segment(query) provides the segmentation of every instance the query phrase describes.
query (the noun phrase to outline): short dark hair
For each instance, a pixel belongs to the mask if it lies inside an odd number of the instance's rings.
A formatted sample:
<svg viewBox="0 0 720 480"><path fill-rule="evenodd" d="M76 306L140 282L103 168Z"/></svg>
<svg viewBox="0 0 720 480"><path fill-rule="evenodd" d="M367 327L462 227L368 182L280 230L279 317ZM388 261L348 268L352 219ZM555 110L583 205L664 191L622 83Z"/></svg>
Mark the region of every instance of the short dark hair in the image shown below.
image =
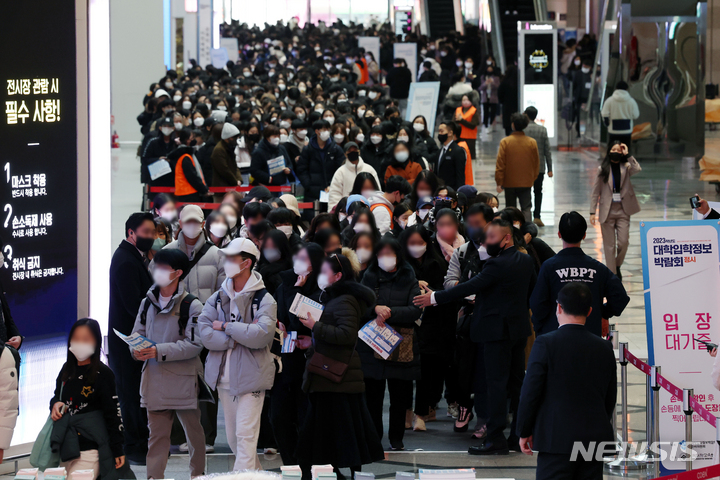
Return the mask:
<svg viewBox="0 0 720 480"><path fill-rule="evenodd" d="M249 253L245 252L240 252L238 255L244 260L242 261L249 259L251 260L251 266L250 266L249 270L253 270L258 260L255 256Z"/></svg>
<svg viewBox="0 0 720 480"><path fill-rule="evenodd" d="M526 108L524 112L531 121L533 121L537 118L538 112L538 111L534 106L530 106Z"/></svg>
<svg viewBox="0 0 720 480"><path fill-rule="evenodd" d="M559 232L562 239L567 243L572 244L576 244L582 241L586 234L587 228L587 223L583 216L576 211L563 213L559 222Z"/></svg>
<svg viewBox="0 0 720 480"><path fill-rule="evenodd" d="M154 216L149 212L137 212L130 215L125 224L125 238L129 238L129 230L135 231L146 221L151 221L155 226Z"/></svg>
<svg viewBox="0 0 720 480"><path fill-rule="evenodd" d="M275 225L282 224L288 224L292 225L295 219L295 214L287 208L281 207L277 207L267 214L267 219Z"/></svg>
<svg viewBox="0 0 720 480"><path fill-rule="evenodd" d="M272 208L269 204L262 202L250 202L245 204L243 208L242 215L245 220L256 217L260 214L265 219L272 209Z"/></svg>
<svg viewBox="0 0 720 480"><path fill-rule="evenodd" d="M408 195L412 192L412 188L407 180L401 176L397 175L393 175L388 178L385 184L385 193L393 193L399 191L401 194Z"/></svg>
<svg viewBox="0 0 720 480"><path fill-rule="evenodd" d="M517 112L511 115L511 123L513 124L515 131L519 132L524 130L528 126L529 122L528 117L521 113Z"/></svg>
<svg viewBox="0 0 720 480"><path fill-rule="evenodd" d="M628 85L625 81L619 81L616 85L616 89L621 90L628 90L629 86Z"/></svg>
<svg viewBox="0 0 720 480"><path fill-rule="evenodd" d="M444 124L448 130L450 130L453 134L455 136L459 138L461 133L461 126L457 123L453 121L448 121L446 122L441 122L441 124Z"/></svg>
<svg viewBox="0 0 720 480"><path fill-rule="evenodd" d="M592 293L588 286L582 282L571 282L565 284L558 293L557 303L561 305L565 313L572 316L580 316L585 317L589 314L592 303Z"/></svg>
<svg viewBox="0 0 720 480"><path fill-rule="evenodd" d="M508 233L513 234L513 227L511 223L499 217L495 217L490 223L490 225L494 225L504 229L508 229Z"/></svg>
<svg viewBox="0 0 720 480"><path fill-rule="evenodd" d="M330 124L327 120L319 119L314 122L313 121L312 128L314 130L321 130L326 128L329 129L331 125Z"/></svg>
<svg viewBox="0 0 720 480"><path fill-rule="evenodd" d="M271 136L276 135L280 135L280 131L278 127L273 125L269 125L263 129L263 139L267 139Z"/></svg>
<svg viewBox="0 0 720 480"><path fill-rule="evenodd" d="M173 248L163 248L154 255L153 260L156 265L165 265L169 266L174 270L182 270L183 274L183 279L189 272L189 266L190 262L186 253L179 249Z"/></svg>
<svg viewBox="0 0 720 480"><path fill-rule="evenodd" d="M464 219L467 220L471 216L478 214L482 214L487 224L493 221L494 213L491 207L485 203L474 203L467 209L464 215Z"/></svg>

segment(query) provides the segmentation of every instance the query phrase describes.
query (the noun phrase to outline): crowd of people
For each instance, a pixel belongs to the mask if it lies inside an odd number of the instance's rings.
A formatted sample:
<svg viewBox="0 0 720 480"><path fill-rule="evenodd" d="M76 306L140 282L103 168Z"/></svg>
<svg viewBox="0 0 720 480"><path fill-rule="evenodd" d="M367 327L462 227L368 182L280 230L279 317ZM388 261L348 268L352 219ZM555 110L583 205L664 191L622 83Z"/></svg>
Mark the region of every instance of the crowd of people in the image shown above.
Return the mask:
<svg viewBox="0 0 720 480"><path fill-rule="evenodd" d="M639 209L628 177L641 169L624 144L614 145L599 170L593 196L592 220L598 203L607 253L614 254L606 267L580 248L588 227L584 216L574 211L561 215L558 232L564 248L557 253L538 237L543 177L554 175L547 131L536 122L537 110L501 109L507 136L500 142L495 173L497 192L477 192L471 168L480 126L493 127L499 97L510 95L515 66L501 79L491 56L483 56L475 37L417 38L422 80L452 74L443 102L459 102L433 133L422 115L403 122L409 73L405 59L391 57L393 36L381 27L381 59L356 46L361 27L303 28L291 24L261 29L226 24L222 32L239 40L241 59L223 69L193 65L182 75L170 70L142 100L141 181L151 187L174 187L174 194L148 192L149 210L130 215L110 269L109 331L141 335L151 342L135 350L116 334L108 335L108 367L101 362L101 329L94 319L80 319L70 331L67 356L50 403L52 419L80 435L75 454L64 463L69 470L92 468L108 479L127 462L147 465L148 478L164 478L171 444L189 453L192 477L204 474L206 452L213 452L221 406L235 470L260 468L258 448L280 454L285 465L301 465L304 478L310 478L310 465L328 464L354 472L383 457L383 450L403 451L406 430L424 431L437 419L443 398L455 432L480 441L468 453L487 456L530 449L542 382L535 370L553 345L549 339L539 354L532 343L569 323L586 325L573 333L579 344L606 356L605 346L598 343L611 317L620 315L630 300L618 276L627 245L627 219ZM396 330L403 338L391 355L384 359L357 336L367 322ZM292 314L298 293L322 306L321 316ZM326 211L299 210L298 197L327 204ZM275 195L267 188L295 184L296 194ZM6 329L0 337L21 347L17 329ZM614 382L601 390L614 407ZM593 412L609 426L612 409ZM386 390L389 396L389 425L383 425ZM291 349L281 348L287 335L296 339ZM506 208L501 209L496 194L505 191ZM533 386L523 382L527 365ZM252 185L244 195L233 187Z"/></svg>

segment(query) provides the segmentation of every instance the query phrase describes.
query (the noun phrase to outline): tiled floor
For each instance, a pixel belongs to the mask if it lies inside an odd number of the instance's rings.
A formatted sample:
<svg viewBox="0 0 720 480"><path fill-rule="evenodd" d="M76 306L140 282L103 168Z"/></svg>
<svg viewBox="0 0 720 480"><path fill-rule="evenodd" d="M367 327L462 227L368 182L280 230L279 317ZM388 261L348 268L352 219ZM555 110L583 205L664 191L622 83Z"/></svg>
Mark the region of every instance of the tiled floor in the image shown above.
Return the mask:
<svg viewBox="0 0 720 480"><path fill-rule="evenodd" d="M631 244L623 270L624 284L632 299L622 317L614 319L621 341L627 341L632 352L641 359L647 356L638 222L645 220L670 220L691 218L688 199L695 192L708 199L716 199L715 188L698 180L700 173L693 160L659 161L642 163L643 171L631 179L643 211L634 216L631 225ZM535 458L515 453L507 456L488 459L468 456L465 452L472 443L468 434L453 434L451 420L439 414L439 422L428 424L428 431L420 433L409 431L404 439L408 452L386 454L386 460L366 467L367 471L375 473L378 478L391 478L396 471L417 471L418 468L475 467L479 478L501 478L532 479L535 475ZM599 158L598 152L554 152L554 179L546 178L542 217L546 225L539 234L554 250L560 248L556 227L559 218L565 211L576 210L586 216L589 211L589 197ZM139 163L135 156L136 146L116 150L113 159L113 186L112 195L113 243L118 244L123 235L122 226L128 214L140 206ZM645 439L645 378L631 367L628 378L629 391L630 439L641 440ZM497 146L502 134L498 132L484 135L478 144L479 156L474 165L476 185L480 191L495 191L493 176ZM189 478L186 456L172 455L166 477L185 480ZM584 246L585 252L602 260L600 226L590 228ZM233 458L225 453L208 456L208 473L227 471L232 466ZM279 456L260 458L266 469L278 469L281 464ZM218 438L218 449L227 450L223 431ZM144 468L133 467L139 478L144 477ZM500 202L502 208L505 202L501 195Z"/></svg>

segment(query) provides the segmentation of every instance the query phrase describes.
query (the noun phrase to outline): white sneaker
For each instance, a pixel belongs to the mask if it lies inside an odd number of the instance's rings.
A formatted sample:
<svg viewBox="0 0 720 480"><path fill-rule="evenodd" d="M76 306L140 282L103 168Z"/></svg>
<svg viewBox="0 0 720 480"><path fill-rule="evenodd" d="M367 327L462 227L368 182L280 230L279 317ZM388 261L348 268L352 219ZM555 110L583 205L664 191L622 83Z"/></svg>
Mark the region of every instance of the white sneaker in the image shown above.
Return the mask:
<svg viewBox="0 0 720 480"><path fill-rule="evenodd" d="M215 451L215 450L214 446L205 444L205 449L206 453L214 453Z"/></svg>
<svg viewBox="0 0 720 480"><path fill-rule="evenodd" d="M269 448L264 448L263 453L266 455L276 455L278 452L279 451L275 448L267 447Z"/></svg>
<svg viewBox="0 0 720 480"><path fill-rule="evenodd" d="M459 415L459 407L457 403L453 403L448 405L447 410L447 416L453 418L457 418Z"/></svg>
<svg viewBox="0 0 720 480"><path fill-rule="evenodd" d="M184 443L183 443L178 447L180 452L185 453L189 452L188 443L186 442Z"/></svg>

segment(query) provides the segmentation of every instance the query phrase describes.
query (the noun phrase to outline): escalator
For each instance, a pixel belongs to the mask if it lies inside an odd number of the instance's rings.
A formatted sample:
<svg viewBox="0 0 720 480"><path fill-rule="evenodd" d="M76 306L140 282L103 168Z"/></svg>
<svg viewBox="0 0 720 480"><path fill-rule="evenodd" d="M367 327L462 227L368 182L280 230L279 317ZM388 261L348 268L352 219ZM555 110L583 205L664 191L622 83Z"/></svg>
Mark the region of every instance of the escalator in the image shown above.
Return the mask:
<svg viewBox="0 0 720 480"><path fill-rule="evenodd" d="M500 31L502 35L506 65L512 65L517 61L518 55L518 34L517 21L536 21L535 6L533 0L504 0L498 1L498 5L500 24Z"/></svg>
<svg viewBox="0 0 720 480"><path fill-rule="evenodd" d="M426 4L428 13L427 15L429 30L429 36L435 38L442 38L450 32L456 30L454 8L454 0L427 0Z"/></svg>

